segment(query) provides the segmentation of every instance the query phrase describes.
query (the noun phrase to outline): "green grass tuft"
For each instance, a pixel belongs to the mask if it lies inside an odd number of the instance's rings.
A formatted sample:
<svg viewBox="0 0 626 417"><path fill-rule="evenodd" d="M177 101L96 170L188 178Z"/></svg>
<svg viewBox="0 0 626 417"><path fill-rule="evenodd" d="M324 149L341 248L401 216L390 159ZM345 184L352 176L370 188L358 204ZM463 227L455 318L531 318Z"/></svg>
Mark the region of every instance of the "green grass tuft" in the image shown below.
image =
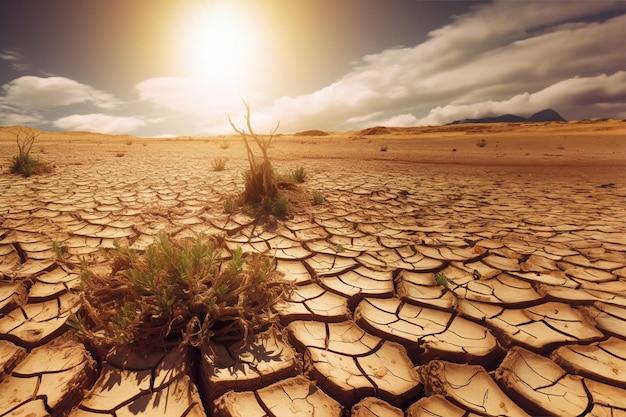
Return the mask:
<svg viewBox="0 0 626 417"><path fill-rule="evenodd" d="M313 205L319 205L323 204L324 200L325 200L323 194L318 190L314 190L312 193L313 201Z"/></svg>
<svg viewBox="0 0 626 417"><path fill-rule="evenodd" d="M299 183L301 183L305 182L306 177L306 173L303 167L298 167L298 168L292 171L292 176L293 180Z"/></svg>
<svg viewBox="0 0 626 417"><path fill-rule="evenodd" d="M236 203L234 199L230 197L229 197L224 200L223 206L224 212L224 213L228 214L232 214L235 212L236 208Z"/></svg>
<svg viewBox="0 0 626 417"><path fill-rule="evenodd" d="M444 273L440 272L435 274L435 280L436 284L442 286L447 289L449 288L449 281L447 277Z"/></svg>
<svg viewBox="0 0 626 417"><path fill-rule="evenodd" d="M285 218L289 213L289 201L285 194L281 193L277 193L274 198L265 197L259 206L260 214L265 215L272 215L278 218Z"/></svg>

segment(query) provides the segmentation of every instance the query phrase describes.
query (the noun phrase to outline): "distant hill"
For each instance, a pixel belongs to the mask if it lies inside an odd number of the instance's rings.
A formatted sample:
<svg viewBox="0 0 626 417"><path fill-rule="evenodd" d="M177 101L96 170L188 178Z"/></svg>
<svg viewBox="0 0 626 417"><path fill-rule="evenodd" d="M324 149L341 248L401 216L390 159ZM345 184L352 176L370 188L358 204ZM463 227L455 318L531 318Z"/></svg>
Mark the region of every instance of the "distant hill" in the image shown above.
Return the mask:
<svg viewBox="0 0 626 417"><path fill-rule="evenodd" d="M562 117L559 113L552 109L545 109L541 111L534 114L528 118L528 122L546 122L553 121L564 122L568 121Z"/></svg>
<svg viewBox="0 0 626 417"><path fill-rule="evenodd" d="M468 119L453 121L447 125L461 124L484 123L498 123L505 122L509 123L522 122L550 122L554 121L559 122L564 122L568 121L565 119L553 109L545 109L538 112L527 118L515 115L509 114L500 115L500 116L480 118L476 119Z"/></svg>
<svg viewBox="0 0 626 417"><path fill-rule="evenodd" d="M295 136L328 136L329 134L328 132L320 130L305 130L307 131L303 131L297 132L293 135Z"/></svg>
<svg viewBox="0 0 626 417"><path fill-rule="evenodd" d="M359 132L360 135L379 135L388 134L392 133L392 129L382 126L375 126L377 127L372 127L364 129Z"/></svg>

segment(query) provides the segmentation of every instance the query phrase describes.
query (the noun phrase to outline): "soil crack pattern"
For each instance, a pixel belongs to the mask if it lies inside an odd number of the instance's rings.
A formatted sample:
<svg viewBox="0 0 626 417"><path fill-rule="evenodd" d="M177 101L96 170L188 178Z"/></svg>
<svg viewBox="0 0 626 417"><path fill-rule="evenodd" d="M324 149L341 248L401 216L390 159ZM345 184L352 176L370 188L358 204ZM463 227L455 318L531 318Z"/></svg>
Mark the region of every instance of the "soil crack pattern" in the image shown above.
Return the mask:
<svg viewBox="0 0 626 417"><path fill-rule="evenodd" d="M242 173L248 164L243 144L234 142L221 152L228 156L228 169L212 172L209 159L220 148L214 140L163 141L142 138L123 158L114 156L115 144L86 137L71 144L52 135L45 158L58 158L54 172L26 178L0 173L0 363L0 416L121 417L125 416L234 417L326 416L331 417L518 416L613 416L626 414L626 191L622 167L578 162L553 166L542 160L527 164L472 163L474 156L494 150L476 148L475 133L468 132L472 153L454 152L455 163L433 163L393 153L405 145L409 150L427 138L381 136L394 145L380 158L362 152L346 137L277 137L272 147L280 166L306 168L306 182L295 187L307 198L314 190L324 197L321 202L295 205L285 218L255 217L243 208L225 209L243 185ZM80 340L67 319L81 309L81 264L105 273L110 270L109 250L119 244L142 252L163 232L180 239L209 233L223 236L225 253L267 254L294 289L273 308L278 320L243 344L209 341L195 347L181 345L166 352L140 353L121 347L105 352ZM574 128L565 124L551 127L560 139ZM10 154L13 143L0 137L1 155ZM462 131L445 140L467 141ZM305 158L295 151L306 146L312 156ZM335 147L343 152L339 157L328 153Z"/></svg>

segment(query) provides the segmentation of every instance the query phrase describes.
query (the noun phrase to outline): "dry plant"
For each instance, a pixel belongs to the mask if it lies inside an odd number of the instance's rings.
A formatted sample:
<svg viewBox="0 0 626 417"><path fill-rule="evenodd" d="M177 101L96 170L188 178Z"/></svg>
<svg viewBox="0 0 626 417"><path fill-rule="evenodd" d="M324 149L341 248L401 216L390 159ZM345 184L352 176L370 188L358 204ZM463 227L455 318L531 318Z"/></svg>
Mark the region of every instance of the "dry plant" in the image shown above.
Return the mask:
<svg viewBox="0 0 626 417"><path fill-rule="evenodd" d="M212 161L211 163L213 171L217 172L225 170L226 164L228 160L228 158L222 157L215 157Z"/></svg>
<svg viewBox="0 0 626 417"><path fill-rule="evenodd" d="M31 151L36 139L40 135L34 129L20 128L14 133L15 135L18 148L18 155L13 157L10 169L10 172L14 174L20 174L25 177L29 177L34 174L38 174L48 172L52 169L49 166L30 156Z"/></svg>
<svg viewBox="0 0 626 417"><path fill-rule="evenodd" d="M312 194L313 198L313 205L319 205L323 204L324 200L325 200L323 194L318 190L313 190Z"/></svg>
<svg viewBox="0 0 626 417"><path fill-rule="evenodd" d="M306 172L304 168L304 167L301 166L292 171L292 179L299 183L303 183L306 179Z"/></svg>
<svg viewBox="0 0 626 417"><path fill-rule="evenodd" d="M234 213L236 208L236 204L235 200L229 197L225 199L223 203L223 207L224 213L229 214L229 215Z"/></svg>
<svg viewBox="0 0 626 417"><path fill-rule="evenodd" d="M246 100L242 99L246 112L245 118L248 131L237 129L229 114L228 119L231 126L242 138L246 148L249 165L249 170L246 174L245 179L246 183L243 198L246 203L258 204L263 202L267 199L273 200L276 196L278 191L274 172L267 152L272 142L274 135L278 129L280 123L273 129L267 137L256 134L252 128L250 118L250 105ZM257 157L252 148L252 144L255 144L261 152L261 158Z"/></svg>
<svg viewBox="0 0 626 417"><path fill-rule="evenodd" d="M111 260L111 273L105 276L99 275L83 265L82 278L82 308L68 323L95 348L101 350L117 345L131 345L147 351L160 347L167 348L182 342L197 346L210 340L226 343L246 339L251 335L270 326L276 318L271 309L274 304L291 287L275 269L275 261L258 254L244 258L241 248L235 249L228 260L221 256L228 251L223 238L218 236L203 236L177 240L162 234L143 253L121 246L115 242Z"/></svg>

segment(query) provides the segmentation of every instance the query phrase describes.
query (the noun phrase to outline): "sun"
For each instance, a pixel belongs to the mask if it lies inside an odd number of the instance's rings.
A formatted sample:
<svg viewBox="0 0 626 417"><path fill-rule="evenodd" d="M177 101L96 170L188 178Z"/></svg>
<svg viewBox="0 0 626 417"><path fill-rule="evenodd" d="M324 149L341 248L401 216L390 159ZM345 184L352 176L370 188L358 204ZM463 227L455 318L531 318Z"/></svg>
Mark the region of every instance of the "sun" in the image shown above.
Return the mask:
<svg viewBox="0 0 626 417"><path fill-rule="evenodd" d="M181 55L180 62L185 73L195 78L214 84L224 86L232 86L246 81L246 77L250 70L251 60L254 50L254 37L249 22L246 22L245 16L240 10L236 10L226 2L206 2L189 10L180 25L180 35L178 43Z"/></svg>

